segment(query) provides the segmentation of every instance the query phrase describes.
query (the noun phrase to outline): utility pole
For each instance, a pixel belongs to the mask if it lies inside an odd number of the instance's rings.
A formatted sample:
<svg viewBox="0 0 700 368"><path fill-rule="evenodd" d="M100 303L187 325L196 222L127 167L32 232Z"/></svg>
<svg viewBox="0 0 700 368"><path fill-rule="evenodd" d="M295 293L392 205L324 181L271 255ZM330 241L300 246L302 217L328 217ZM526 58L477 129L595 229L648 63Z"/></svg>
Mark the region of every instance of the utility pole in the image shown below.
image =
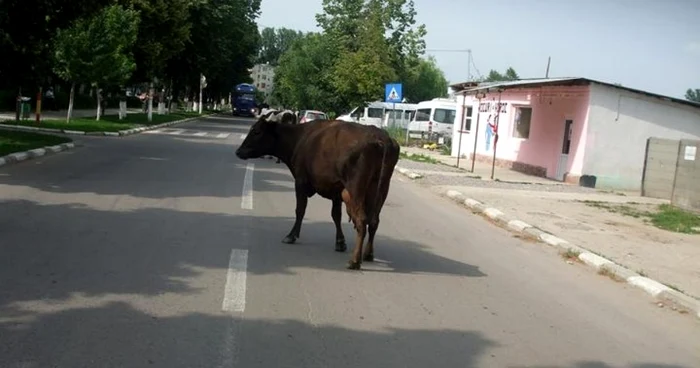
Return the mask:
<svg viewBox="0 0 700 368"><path fill-rule="evenodd" d="M546 70L546 74L545 78L547 79L549 74L550 65L551 61L551 57L552 56L548 57L548 61Z"/></svg>

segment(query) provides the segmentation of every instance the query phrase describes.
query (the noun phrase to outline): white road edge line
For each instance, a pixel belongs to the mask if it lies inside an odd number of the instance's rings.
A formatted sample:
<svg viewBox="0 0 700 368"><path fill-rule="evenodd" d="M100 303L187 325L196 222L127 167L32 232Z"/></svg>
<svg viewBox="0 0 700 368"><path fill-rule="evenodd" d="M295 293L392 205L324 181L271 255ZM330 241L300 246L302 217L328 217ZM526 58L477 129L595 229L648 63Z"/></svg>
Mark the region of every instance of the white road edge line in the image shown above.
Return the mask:
<svg viewBox="0 0 700 368"><path fill-rule="evenodd" d="M241 134L240 137L241 140L245 140L245 139L247 136L247 134Z"/></svg>
<svg viewBox="0 0 700 368"><path fill-rule="evenodd" d="M177 129L173 131L168 134L176 135L179 135L184 133L186 131L181 129Z"/></svg>
<svg viewBox="0 0 700 368"><path fill-rule="evenodd" d="M247 163L242 192L241 201L241 209L252 210L253 208L253 176L255 164L251 163Z"/></svg>
<svg viewBox="0 0 700 368"><path fill-rule="evenodd" d="M229 133L219 133L217 136L217 138L223 139L228 137L231 134Z"/></svg>
<svg viewBox="0 0 700 368"><path fill-rule="evenodd" d="M222 310L229 312L244 312L246 301L247 267L248 257L248 250L242 249L232 249L228 267L224 298L222 304Z"/></svg>

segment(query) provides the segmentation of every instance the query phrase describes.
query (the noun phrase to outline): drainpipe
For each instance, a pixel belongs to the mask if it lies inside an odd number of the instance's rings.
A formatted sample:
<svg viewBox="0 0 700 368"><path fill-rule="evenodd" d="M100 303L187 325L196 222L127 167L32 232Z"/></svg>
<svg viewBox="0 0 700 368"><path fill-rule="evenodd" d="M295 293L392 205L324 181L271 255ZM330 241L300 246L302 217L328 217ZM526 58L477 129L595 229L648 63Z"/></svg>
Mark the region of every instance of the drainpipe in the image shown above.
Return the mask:
<svg viewBox="0 0 700 368"><path fill-rule="evenodd" d="M502 89L499 89L499 95L497 107L497 114L494 121L495 121L494 142L494 150L492 162L491 179L494 180L495 164L496 156L498 139L499 137L498 131L500 114L501 106L500 107L501 99Z"/></svg>
<svg viewBox="0 0 700 368"><path fill-rule="evenodd" d="M480 113L479 108L480 110L481 101L485 96L485 94L481 93L481 92L477 94L478 101L477 110L477 115L476 128L474 131L474 145L472 157L471 173L474 173L475 167L475 157L476 155L479 132L480 117Z"/></svg>

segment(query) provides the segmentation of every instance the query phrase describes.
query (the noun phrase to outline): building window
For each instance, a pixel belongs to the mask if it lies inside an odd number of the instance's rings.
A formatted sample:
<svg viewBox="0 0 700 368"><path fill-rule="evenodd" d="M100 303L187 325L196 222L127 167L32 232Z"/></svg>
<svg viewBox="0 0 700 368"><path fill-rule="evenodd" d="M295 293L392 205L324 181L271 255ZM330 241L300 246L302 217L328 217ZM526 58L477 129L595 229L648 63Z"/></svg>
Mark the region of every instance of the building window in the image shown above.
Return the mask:
<svg viewBox="0 0 700 368"><path fill-rule="evenodd" d="M471 128L472 118L472 107L468 107L465 109L464 116L461 131L466 132L470 132Z"/></svg>
<svg viewBox="0 0 700 368"><path fill-rule="evenodd" d="M263 90L266 86L266 84L265 83L261 83L261 87Z"/></svg>
<svg viewBox="0 0 700 368"><path fill-rule="evenodd" d="M525 139L529 138L531 123L532 111L532 107L515 107L515 113L513 131L513 137L518 138Z"/></svg>

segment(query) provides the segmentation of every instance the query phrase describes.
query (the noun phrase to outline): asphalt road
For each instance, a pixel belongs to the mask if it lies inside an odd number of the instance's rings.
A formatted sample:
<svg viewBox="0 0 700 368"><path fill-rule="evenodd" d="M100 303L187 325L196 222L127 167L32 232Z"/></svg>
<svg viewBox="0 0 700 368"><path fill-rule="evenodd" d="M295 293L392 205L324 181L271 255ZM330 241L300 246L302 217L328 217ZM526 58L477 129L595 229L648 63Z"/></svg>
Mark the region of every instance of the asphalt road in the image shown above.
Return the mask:
<svg viewBox="0 0 700 368"><path fill-rule="evenodd" d="M657 307L641 292L566 262L544 246L525 241L395 175L378 231L374 264L365 263L361 272L344 269L350 253L334 253L334 229L330 216L330 202L314 196L310 201L298 244L280 243L293 224L294 204L291 177L286 167L267 159L241 161L233 154L250 122L227 118L212 118L172 127L171 133L142 134L123 138L80 138L83 146L67 152L0 168L0 367L429 367L700 367L700 325L693 318ZM350 246L355 236L343 210L344 230Z"/></svg>

